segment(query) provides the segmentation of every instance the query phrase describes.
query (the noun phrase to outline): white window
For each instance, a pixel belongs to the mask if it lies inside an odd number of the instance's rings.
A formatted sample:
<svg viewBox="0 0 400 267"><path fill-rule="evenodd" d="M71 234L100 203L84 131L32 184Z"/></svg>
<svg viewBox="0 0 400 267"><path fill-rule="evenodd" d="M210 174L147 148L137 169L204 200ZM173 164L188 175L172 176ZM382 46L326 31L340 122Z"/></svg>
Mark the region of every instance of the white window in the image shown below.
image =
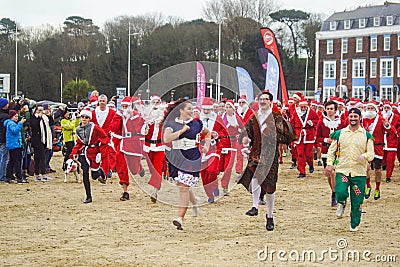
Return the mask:
<svg viewBox="0 0 400 267"><path fill-rule="evenodd" d="M380 59L380 77L393 77L393 59L389 59L391 58L387 59Z"/></svg>
<svg viewBox="0 0 400 267"><path fill-rule="evenodd" d="M386 19L386 25L389 26L393 25L393 16L387 16Z"/></svg>
<svg viewBox="0 0 400 267"><path fill-rule="evenodd" d="M371 39L370 50L373 51L377 51L377 37L371 37L370 41Z"/></svg>
<svg viewBox="0 0 400 267"><path fill-rule="evenodd" d="M363 87L353 87L352 90L352 97L362 99L360 100L364 100L365 96L365 88Z"/></svg>
<svg viewBox="0 0 400 267"><path fill-rule="evenodd" d="M351 25L351 21L349 20L345 20L344 23L344 29L350 29Z"/></svg>
<svg viewBox="0 0 400 267"><path fill-rule="evenodd" d="M380 99L392 101L393 97L392 90L392 86L381 86L380 96L382 98Z"/></svg>
<svg viewBox="0 0 400 267"><path fill-rule="evenodd" d="M334 79L336 76L336 61L324 61L324 79Z"/></svg>
<svg viewBox="0 0 400 267"><path fill-rule="evenodd" d="M378 17L374 17L374 26L380 26L380 18Z"/></svg>
<svg viewBox="0 0 400 267"><path fill-rule="evenodd" d="M363 28L367 25L364 24L366 23L365 18L361 18L360 20L359 18L359 28Z"/></svg>
<svg viewBox="0 0 400 267"><path fill-rule="evenodd" d="M377 62L375 59L374 61L370 61L370 77L372 78L376 78L377 76Z"/></svg>
<svg viewBox="0 0 400 267"><path fill-rule="evenodd" d="M390 36L385 36L384 39L384 51L390 51Z"/></svg>
<svg viewBox="0 0 400 267"><path fill-rule="evenodd" d="M397 77L400 77L400 59L398 59L397 62Z"/></svg>
<svg viewBox="0 0 400 267"><path fill-rule="evenodd" d="M336 24L337 26L336 21L331 21L330 24L330 30L332 31L336 30Z"/></svg>
<svg viewBox="0 0 400 267"><path fill-rule="evenodd" d="M356 41L356 52L362 52L362 44L363 46L362 42L363 44L362 40L363 42L362 38L357 38Z"/></svg>
<svg viewBox="0 0 400 267"><path fill-rule="evenodd" d="M348 40L349 39L345 38L343 39L342 40L342 53L347 53L348 51Z"/></svg>
<svg viewBox="0 0 400 267"><path fill-rule="evenodd" d="M335 96L335 87L324 87L323 90L323 99L329 98L328 99L332 96Z"/></svg>
<svg viewBox="0 0 400 267"><path fill-rule="evenodd" d="M361 59L359 60L353 60L353 73L352 77L355 78L365 78L365 59Z"/></svg>
<svg viewBox="0 0 400 267"><path fill-rule="evenodd" d="M400 50L400 35L398 35L398 50Z"/></svg>
<svg viewBox="0 0 400 267"><path fill-rule="evenodd" d="M347 61L343 62L342 61L341 73L341 77L344 79L348 78L347 77Z"/></svg>
<svg viewBox="0 0 400 267"><path fill-rule="evenodd" d="M327 40L327 54L333 54L333 40Z"/></svg>

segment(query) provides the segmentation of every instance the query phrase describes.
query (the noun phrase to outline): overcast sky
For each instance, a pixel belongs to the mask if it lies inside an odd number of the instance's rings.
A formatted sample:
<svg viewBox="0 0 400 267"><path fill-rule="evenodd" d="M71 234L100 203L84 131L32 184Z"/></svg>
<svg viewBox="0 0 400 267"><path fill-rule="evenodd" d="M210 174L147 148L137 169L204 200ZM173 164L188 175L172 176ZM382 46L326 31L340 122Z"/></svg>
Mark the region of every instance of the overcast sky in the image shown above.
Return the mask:
<svg viewBox="0 0 400 267"><path fill-rule="evenodd" d="M94 24L102 27L104 22L120 15L140 15L153 12L160 12L165 16L174 16L189 20L202 17L202 8L207 0L113 0L109 1L97 0L0 0L0 18L7 17L15 21L23 27L38 26L45 24L57 25L61 25L68 16L75 15L92 19ZM342 11L346 9L355 8L360 5L373 4L383 4L384 0L379 1L371 0L278 0L281 4L281 9L297 9L312 13L323 13L329 15L336 11Z"/></svg>

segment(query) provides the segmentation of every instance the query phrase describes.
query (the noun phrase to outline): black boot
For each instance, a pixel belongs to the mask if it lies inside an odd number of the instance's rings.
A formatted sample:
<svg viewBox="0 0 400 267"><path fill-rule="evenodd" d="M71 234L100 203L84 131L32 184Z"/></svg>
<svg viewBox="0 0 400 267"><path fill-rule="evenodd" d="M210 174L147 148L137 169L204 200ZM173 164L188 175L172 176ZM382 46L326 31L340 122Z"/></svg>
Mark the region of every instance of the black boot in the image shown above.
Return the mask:
<svg viewBox="0 0 400 267"><path fill-rule="evenodd" d="M92 197L87 197L83 202L85 204L93 202L92 201Z"/></svg>
<svg viewBox="0 0 400 267"><path fill-rule="evenodd" d="M267 218L266 227L267 231L273 231L274 229L274 223L273 218L268 218L267 216L266 220Z"/></svg>
<svg viewBox="0 0 400 267"><path fill-rule="evenodd" d="M257 216L258 214L258 209L254 207L253 207L245 213L246 215L251 216Z"/></svg>

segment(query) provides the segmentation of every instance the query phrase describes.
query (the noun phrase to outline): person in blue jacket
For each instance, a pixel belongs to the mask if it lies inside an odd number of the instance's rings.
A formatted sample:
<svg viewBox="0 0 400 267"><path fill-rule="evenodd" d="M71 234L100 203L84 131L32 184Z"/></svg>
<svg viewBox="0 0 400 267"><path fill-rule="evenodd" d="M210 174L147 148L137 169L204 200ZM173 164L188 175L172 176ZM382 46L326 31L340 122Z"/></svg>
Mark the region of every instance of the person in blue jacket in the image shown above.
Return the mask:
<svg viewBox="0 0 400 267"><path fill-rule="evenodd" d="M12 177L15 172L18 184L29 183L25 178L22 178L22 140L21 131L23 124L26 120L25 118L22 118L20 122L18 122L18 112L15 110L10 110L9 115L10 119L8 119L4 122L4 126L6 130L6 147L9 152L9 161L7 166L6 175L6 183L10 183Z"/></svg>

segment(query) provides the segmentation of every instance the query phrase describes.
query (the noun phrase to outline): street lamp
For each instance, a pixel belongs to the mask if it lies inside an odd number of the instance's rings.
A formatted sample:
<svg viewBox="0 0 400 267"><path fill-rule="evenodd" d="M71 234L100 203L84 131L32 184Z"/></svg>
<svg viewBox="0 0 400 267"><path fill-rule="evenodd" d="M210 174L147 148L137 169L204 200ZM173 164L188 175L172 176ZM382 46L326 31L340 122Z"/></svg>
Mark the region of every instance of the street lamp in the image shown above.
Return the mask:
<svg viewBox="0 0 400 267"><path fill-rule="evenodd" d="M212 87L213 89L212 84L214 80L213 79L209 79L209 81L210 85L208 86L210 90L210 98L212 98Z"/></svg>
<svg viewBox="0 0 400 267"><path fill-rule="evenodd" d="M146 91L148 95L148 99L150 99L150 95L149 84L149 73L150 65L148 64L143 63L142 66L147 66L147 89Z"/></svg>
<svg viewBox="0 0 400 267"><path fill-rule="evenodd" d="M18 93L18 86L17 82L18 78L17 79L18 75L17 73L18 71L17 61L18 51L17 47L18 45L17 28L17 24L15 24L15 97L17 97Z"/></svg>
<svg viewBox="0 0 400 267"><path fill-rule="evenodd" d="M128 62L127 79L127 95L130 96L130 75L131 65L130 61L131 57L131 35L139 35L139 33L131 33L130 21L128 24L128 58Z"/></svg>
<svg viewBox="0 0 400 267"><path fill-rule="evenodd" d="M223 19L221 19L221 21L219 23L218 47L218 67L217 84L217 94L216 94L218 99L216 100L220 101L220 84L221 80L220 79L221 61L221 27Z"/></svg>

